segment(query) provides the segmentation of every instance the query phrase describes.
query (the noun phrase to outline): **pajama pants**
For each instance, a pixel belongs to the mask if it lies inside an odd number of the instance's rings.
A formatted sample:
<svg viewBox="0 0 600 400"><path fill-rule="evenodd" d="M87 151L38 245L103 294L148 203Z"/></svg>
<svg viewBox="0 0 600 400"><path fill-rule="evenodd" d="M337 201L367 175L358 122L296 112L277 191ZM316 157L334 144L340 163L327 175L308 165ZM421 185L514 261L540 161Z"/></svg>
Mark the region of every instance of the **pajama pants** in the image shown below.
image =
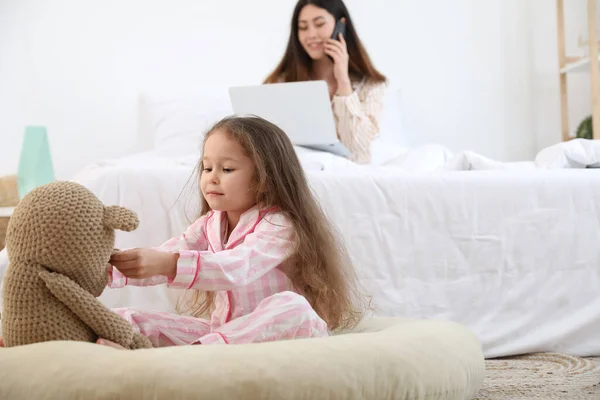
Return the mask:
<svg viewBox="0 0 600 400"><path fill-rule="evenodd" d="M275 294L266 298L257 306L253 312L231 320L217 327L213 326L210 321L198 318L162 312L147 312L132 308L118 308L113 310L131 323L134 329L150 339L154 347L195 344L245 344L290 339L328 336L329 332L326 324L316 313L305 298L293 292L288 291Z"/></svg>

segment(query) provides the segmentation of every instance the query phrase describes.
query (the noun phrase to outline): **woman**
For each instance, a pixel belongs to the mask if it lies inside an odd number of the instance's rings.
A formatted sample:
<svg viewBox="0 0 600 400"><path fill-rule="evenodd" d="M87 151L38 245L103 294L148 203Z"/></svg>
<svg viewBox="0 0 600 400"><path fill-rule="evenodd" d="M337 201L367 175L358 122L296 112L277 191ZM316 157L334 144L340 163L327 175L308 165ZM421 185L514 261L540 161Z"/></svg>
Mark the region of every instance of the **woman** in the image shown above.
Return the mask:
<svg viewBox="0 0 600 400"><path fill-rule="evenodd" d="M379 119L383 106L383 98L387 80L373 65L357 34L347 9L342 0L299 0L293 13L290 37L284 57L276 68L266 79L264 83L292 82L312 80L323 80L327 82L330 96L335 117L338 137L351 153L350 159L361 164L370 162L371 156L370 152L371 142L379 135ZM331 39L336 23L341 19L346 25L345 36L340 34L336 40Z"/></svg>

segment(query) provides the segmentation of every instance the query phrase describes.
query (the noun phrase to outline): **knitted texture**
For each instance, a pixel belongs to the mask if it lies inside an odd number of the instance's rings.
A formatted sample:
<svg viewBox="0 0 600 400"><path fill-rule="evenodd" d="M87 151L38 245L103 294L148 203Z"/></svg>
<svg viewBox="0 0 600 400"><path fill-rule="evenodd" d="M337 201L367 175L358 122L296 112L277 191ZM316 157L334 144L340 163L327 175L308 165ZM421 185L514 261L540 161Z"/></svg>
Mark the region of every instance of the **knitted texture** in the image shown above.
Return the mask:
<svg viewBox="0 0 600 400"><path fill-rule="evenodd" d="M105 207L91 191L77 183L58 181L36 188L27 194L16 208L9 222L6 239L9 263L4 280L2 327L4 343L7 347L54 340L96 341L100 337L113 341L127 348L151 348L150 340L135 333L128 322L107 308L97 299L102 293L108 282L107 264L114 247L115 229L130 231L138 227L138 218L134 212L118 206Z"/></svg>

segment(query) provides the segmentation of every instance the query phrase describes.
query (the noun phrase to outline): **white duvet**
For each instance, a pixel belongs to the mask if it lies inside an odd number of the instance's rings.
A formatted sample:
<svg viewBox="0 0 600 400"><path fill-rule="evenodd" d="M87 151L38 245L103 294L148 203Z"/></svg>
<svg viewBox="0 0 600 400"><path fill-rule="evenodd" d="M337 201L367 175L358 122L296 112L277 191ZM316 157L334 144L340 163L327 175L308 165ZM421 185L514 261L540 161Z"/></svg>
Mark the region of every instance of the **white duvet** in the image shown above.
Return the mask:
<svg viewBox="0 0 600 400"><path fill-rule="evenodd" d="M463 151L455 154L443 146L437 145L427 145L411 149L396 148L395 152L381 163L383 165L413 171L438 171L442 170L451 171L484 170L545 169L600 168L600 141L596 140L574 139L567 142L561 142L540 151L532 161L514 162L505 162L497 161L471 151Z"/></svg>
<svg viewBox="0 0 600 400"><path fill-rule="evenodd" d="M355 173L371 173L384 169L394 169L415 172L438 171L499 170L600 168L600 141L594 140L575 139L570 141L558 143L539 152L533 161L513 162L505 162L497 161L471 151L465 151L454 153L444 146L432 144L409 149L389 142L375 142L373 151L376 161L369 165L358 165L344 158L328 153L295 146L295 150L305 171L351 171ZM162 165L168 167L180 166L194 168L198 162L198 154L192 153L181 154L171 149L163 148L158 150L147 151L116 159L108 159L90 164L77 174L82 175L99 168L112 167L137 167L144 169L151 164Z"/></svg>
<svg viewBox="0 0 600 400"><path fill-rule="evenodd" d="M438 146L427 156L421 147L421 157L405 151L403 161L395 166L354 166L342 159L299 150L312 188L347 245L364 286L373 297L376 315L448 319L460 322L472 329L482 342L486 356L491 357L538 351L553 351L582 355L600 355L600 174L592 169L599 161L597 142L575 140L541 152L533 163L511 164L511 168L494 168L498 163L482 164L485 160L462 152L460 167L447 168L457 156ZM118 232L116 246L122 248L156 245L182 232L197 214L198 194L194 176L195 158L148 152L89 165L75 179L90 188L105 204L119 204L137 212L141 221L139 229L131 233ZM129 288L105 291L101 299L110 307L133 306L173 312L178 293L162 287L152 288ZM3 252L0 270L6 267L6 256Z"/></svg>

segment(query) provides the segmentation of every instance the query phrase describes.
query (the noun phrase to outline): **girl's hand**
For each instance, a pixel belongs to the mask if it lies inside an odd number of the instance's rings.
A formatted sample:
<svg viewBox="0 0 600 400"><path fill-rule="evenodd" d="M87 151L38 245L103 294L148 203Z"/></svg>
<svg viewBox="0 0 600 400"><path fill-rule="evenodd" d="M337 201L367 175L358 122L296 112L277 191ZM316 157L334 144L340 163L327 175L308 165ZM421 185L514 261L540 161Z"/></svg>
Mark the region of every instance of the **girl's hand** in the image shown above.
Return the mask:
<svg viewBox="0 0 600 400"><path fill-rule="evenodd" d="M348 67L349 63L349 57L347 49L347 46L342 34L340 32L339 36L339 40L329 39L326 41L324 52L334 59L334 76L336 79L338 86L337 95L346 96L352 94L352 90Z"/></svg>
<svg viewBox="0 0 600 400"><path fill-rule="evenodd" d="M164 252L152 249L132 249L113 254L110 259L110 264L119 270L126 278L141 279L148 278L157 275L162 275L170 278L174 278L176 274L178 255L177 253Z"/></svg>

